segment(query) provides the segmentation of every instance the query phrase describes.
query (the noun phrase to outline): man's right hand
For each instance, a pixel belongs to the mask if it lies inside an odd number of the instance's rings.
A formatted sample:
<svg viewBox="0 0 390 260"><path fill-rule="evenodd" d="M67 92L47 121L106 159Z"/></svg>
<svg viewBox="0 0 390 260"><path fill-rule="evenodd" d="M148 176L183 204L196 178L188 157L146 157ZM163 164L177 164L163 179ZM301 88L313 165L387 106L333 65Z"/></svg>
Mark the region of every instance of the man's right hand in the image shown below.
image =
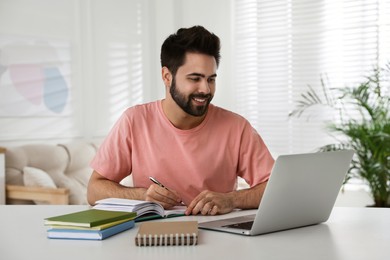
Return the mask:
<svg viewBox="0 0 390 260"><path fill-rule="evenodd" d="M144 200L148 201L152 201L156 202L160 204L165 208L163 209L169 209L173 207L178 205L182 205L181 202L182 201L180 196L177 192L173 190L169 190L156 184L151 184L147 190L146 191L144 196L145 196Z"/></svg>

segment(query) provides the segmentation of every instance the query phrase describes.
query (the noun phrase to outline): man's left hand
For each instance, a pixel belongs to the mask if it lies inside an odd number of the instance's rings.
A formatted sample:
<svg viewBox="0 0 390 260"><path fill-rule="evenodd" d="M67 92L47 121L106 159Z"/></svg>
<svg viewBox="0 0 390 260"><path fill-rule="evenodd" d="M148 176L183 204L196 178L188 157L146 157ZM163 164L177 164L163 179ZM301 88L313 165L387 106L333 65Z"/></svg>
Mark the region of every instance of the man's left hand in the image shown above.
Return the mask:
<svg viewBox="0 0 390 260"><path fill-rule="evenodd" d="M210 215L223 214L231 212L234 208L233 198L232 193L219 193L206 190L200 193L189 205L185 213L187 215L195 215L199 214L206 215Z"/></svg>

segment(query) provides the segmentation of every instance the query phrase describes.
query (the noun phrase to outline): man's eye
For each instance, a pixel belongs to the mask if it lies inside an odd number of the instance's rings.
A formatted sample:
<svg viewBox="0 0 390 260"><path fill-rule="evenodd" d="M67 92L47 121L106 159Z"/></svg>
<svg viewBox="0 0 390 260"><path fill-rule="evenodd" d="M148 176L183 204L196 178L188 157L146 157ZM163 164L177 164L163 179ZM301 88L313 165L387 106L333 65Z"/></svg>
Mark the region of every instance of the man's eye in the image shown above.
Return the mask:
<svg viewBox="0 0 390 260"><path fill-rule="evenodd" d="M189 78L191 81L198 82L200 79L201 78Z"/></svg>
<svg viewBox="0 0 390 260"><path fill-rule="evenodd" d="M217 80L214 78L209 78L208 81L209 83L213 83Z"/></svg>

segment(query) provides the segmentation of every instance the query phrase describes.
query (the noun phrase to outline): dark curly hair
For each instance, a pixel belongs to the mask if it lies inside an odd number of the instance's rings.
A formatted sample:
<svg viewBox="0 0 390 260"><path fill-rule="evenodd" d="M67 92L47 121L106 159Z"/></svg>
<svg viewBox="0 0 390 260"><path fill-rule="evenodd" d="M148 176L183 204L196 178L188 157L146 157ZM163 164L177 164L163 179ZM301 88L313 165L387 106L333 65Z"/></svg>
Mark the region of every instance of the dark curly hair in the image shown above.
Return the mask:
<svg viewBox="0 0 390 260"><path fill-rule="evenodd" d="M200 26L195 26L188 28L183 28L179 29L176 33L169 36L164 42L161 48L161 67L167 67L171 73L175 76L178 68L184 64L185 55L187 52L194 53L199 53L209 55L214 57L216 61L217 66L219 65L220 57L220 41L219 37L205 29L204 27Z"/></svg>

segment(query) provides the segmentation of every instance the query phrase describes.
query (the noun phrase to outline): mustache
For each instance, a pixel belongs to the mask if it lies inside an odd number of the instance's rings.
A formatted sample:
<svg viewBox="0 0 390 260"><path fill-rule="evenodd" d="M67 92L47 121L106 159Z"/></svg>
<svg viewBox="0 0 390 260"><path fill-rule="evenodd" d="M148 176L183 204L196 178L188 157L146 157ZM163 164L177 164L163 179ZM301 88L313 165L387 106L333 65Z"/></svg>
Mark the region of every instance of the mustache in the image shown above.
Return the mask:
<svg viewBox="0 0 390 260"><path fill-rule="evenodd" d="M212 97L212 95L210 94L192 94L191 93L190 98L196 98L207 99L211 99Z"/></svg>

